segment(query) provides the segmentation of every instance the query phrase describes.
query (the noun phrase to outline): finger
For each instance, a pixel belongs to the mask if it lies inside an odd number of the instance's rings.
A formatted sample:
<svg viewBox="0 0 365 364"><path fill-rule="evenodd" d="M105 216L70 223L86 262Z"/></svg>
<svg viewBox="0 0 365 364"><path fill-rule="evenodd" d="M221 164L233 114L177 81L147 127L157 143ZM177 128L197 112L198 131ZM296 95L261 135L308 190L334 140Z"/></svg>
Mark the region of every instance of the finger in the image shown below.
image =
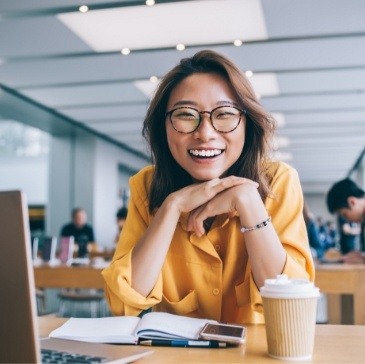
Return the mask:
<svg viewBox="0 0 365 364"><path fill-rule="evenodd" d="M201 236L205 231L204 222L207 218L212 217L217 215L217 210L212 208L213 203L208 203L203 206L202 206L198 209L196 209L192 215L192 223L195 231L197 235Z"/></svg>
<svg viewBox="0 0 365 364"><path fill-rule="evenodd" d="M189 214L188 223L188 227L189 231L193 231L195 232L197 236L202 236L205 232L205 230L203 220L198 221L196 218L203 209L204 209L205 205L204 205L202 206L201 206L196 209Z"/></svg>
<svg viewBox="0 0 365 364"><path fill-rule="evenodd" d="M232 218L235 217L236 213L236 211L231 211L229 212L228 213L228 218Z"/></svg>
<svg viewBox="0 0 365 364"><path fill-rule="evenodd" d="M216 179L206 182L205 187L204 185L204 190L210 198L211 199L212 198L219 193L225 190L238 185L246 183L249 183L247 179L239 177L234 176L230 176L222 179Z"/></svg>

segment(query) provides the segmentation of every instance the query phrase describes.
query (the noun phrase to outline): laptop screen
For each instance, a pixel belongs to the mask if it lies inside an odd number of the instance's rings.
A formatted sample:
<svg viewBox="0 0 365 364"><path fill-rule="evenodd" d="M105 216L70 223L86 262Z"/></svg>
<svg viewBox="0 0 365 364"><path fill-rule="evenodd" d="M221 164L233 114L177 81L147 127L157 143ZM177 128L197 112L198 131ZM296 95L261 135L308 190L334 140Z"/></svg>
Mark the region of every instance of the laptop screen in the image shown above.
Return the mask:
<svg viewBox="0 0 365 364"><path fill-rule="evenodd" d="M30 240L28 210L24 195L19 191L0 192L0 245L1 249L0 258L0 338L0 362L40 362L38 332L34 282L33 269L31 265L31 244Z"/></svg>
<svg viewBox="0 0 365 364"><path fill-rule="evenodd" d="M65 351L71 355L82 355L102 357L107 360L112 362L116 360L120 363L129 363L152 353L152 350L136 346L110 345L89 343L65 340L44 338L40 343L38 333L38 326L35 297L34 273L32 263L28 210L25 195L19 191L0 192L0 287L0 363L40 363L40 347L50 350Z"/></svg>

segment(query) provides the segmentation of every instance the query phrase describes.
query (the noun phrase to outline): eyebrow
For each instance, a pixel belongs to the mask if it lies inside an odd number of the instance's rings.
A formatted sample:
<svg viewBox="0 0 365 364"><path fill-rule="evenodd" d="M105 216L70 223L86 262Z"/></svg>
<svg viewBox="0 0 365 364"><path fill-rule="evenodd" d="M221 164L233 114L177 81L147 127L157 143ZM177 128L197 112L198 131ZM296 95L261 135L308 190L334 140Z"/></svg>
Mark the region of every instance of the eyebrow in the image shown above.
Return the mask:
<svg viewBox="0 0 365 364"><path fill-rule="evenodd" d="M190 105L197 106L197 102L190 100L180 100L173 104L172 107L177 107L181 106ZM217 106L222 106L227 105L227 104L232 106L239 107L239 106L236 102L229 100L221 100L221 101L216 102Z"/></svg>

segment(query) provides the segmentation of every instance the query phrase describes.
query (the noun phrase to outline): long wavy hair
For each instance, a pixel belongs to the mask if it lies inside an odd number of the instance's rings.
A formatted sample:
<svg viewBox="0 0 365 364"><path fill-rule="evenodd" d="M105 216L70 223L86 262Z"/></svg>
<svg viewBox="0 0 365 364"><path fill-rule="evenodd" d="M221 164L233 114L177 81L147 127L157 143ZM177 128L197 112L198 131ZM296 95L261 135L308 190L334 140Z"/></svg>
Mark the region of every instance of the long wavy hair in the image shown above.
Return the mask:
<svg viewBox="0 0 365 364"><path fill-rule="evenodd" d="M264 201L269 193L269 178L266 172L265 163L269 149L271 137L275 128L275 123L270 114L266 112L257 99L251 85L244 74L233 62L222 55L210 50L203 50L191 57L182 59L179 64L166 74L161 81L149 105L143 127L143 135L150 147L152 160L155 166L151 187L149 193L149 209L151 213L160 206L169 194L193 183L191 176L176 162L171 153L168 146L166 130L166 108L171 93L180 82L193 74L200 73L211 73L218 74L226 80L234 92L241 107L246 110L246 125L245 142L241 155L225 174L226 176L233 175L248 178L259 183L259 194Z"/></svg>

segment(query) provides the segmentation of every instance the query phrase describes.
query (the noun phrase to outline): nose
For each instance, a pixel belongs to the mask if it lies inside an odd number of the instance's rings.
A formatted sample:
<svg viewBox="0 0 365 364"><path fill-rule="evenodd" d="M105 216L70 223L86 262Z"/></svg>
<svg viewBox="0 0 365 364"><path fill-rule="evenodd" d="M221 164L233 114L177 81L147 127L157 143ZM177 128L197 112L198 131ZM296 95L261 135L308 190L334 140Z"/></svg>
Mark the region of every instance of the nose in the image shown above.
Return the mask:
<svg viewBox="0 0 365 364"><path fill-rule="evenodd" d="M214 128L211 122L209 112L201 112L201 120L200 124L198 128L194 133L194 137L203 141L206 141L211 140L216 138L218 133L217 132Z"/></svg>

